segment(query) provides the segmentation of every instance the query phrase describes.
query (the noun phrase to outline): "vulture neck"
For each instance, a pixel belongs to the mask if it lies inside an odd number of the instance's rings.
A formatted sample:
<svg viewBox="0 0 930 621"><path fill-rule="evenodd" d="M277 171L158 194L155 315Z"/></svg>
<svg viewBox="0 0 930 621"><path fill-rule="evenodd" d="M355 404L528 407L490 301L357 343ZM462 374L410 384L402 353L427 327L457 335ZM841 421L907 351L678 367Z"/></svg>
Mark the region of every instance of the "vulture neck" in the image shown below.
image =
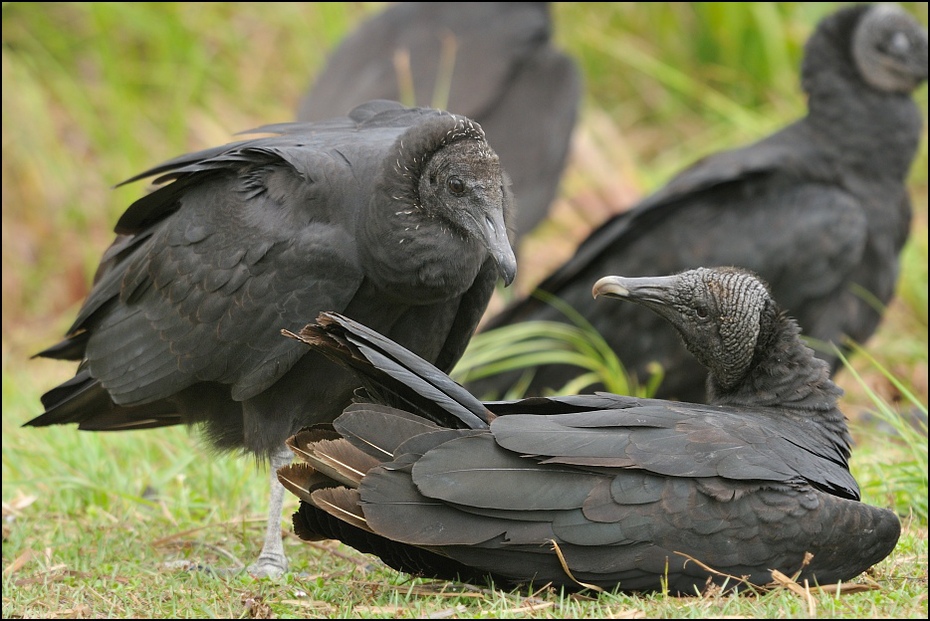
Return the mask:
<svg viewBox="0 0 930 621"><path fill-rule="evenodd" d="M799 325L784 312L779 312L757 341L754 357L744 378L731 387L724 387L711 375L708 380L708 395L710 403L722 405L752 407L772 407L806 413L806 417L819 419L832 424L841 423L845 429L845 417L836 405L843 391L831 380L829 366L826 362L815 357L813 350L801 340Z"/></svg>
<svg viewBox="0 0 930 621"><path fill-rule="evenodd" d="M775 317L766 334L761 335L756 345L756 354L744 379L726 391L710 376L707 381L708 403L755 409L762 407L771 408L769 412L793 419L796 424L804 428L812 441L825 447L844 465L848 464L852 440L846 422L846 417L837 406L837 401L844 391L830 379L830 369L826 362L814 356L814 351L801 340L798 323L780 311Z"/></svg>

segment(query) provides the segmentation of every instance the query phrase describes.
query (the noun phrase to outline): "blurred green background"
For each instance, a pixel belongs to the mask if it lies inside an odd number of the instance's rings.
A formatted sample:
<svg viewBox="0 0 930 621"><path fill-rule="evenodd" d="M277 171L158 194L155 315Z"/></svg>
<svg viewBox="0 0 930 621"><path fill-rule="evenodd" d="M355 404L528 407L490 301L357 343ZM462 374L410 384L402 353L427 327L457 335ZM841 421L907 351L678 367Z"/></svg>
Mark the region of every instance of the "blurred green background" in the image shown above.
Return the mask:
<svg viewBox="0 0 930 621"><path fill-rule="evenodd" d="M22 381L21 372L37 382L36 390L5 416L24 421L38 412L38 393L74 372L67 364L27 359L36 351L57 341L73 319L118 215L145 190L144 181L115 189L114 185L143 169L181 153L231 141L236 133L265 123L292 120L300 96L320 69L327 54L355 23L385 3L7 3L3 3L3 372ZM517 291L524 292L571 253L575 243L609 214L623 209L702 154L755 140L805 113L805 103L797 81L803 45L818 19L843 3L780 2L710 3L555 3L556 39L582 66L585 83L583 106L560 196L550 217L521 248ZM927 88L917 94L925 120L924 139L909 182L917 211L896 307L872 345L890 353L880 359L921 395L926 395ZM928 3L903 3L925 25ZM893 398L894 389L881 379L875 381Z"/></svg>
<svg viewBox="0 0 930 621"><path fill-rule="evenodd" d="M27 357L58 340L74 317L119 214L145 190L145 181L114 189L113 185L174 155L232 141L235 133L267 123L292 120L300 97L324 63L327 54L357 22L386 3L7 3L3 3L3 318L3 373L38 385L6 416L23 421L39 412L38 394L74 372L70 365ZM584 77L584 98L568 166L552 215L520 248L518 281L504 296L526 291L571 254L575 244L608 215L624 209L698 157L715 150L742 145L774 131L806 112L798 76L803 45L817 21L843 3L777 2L709 3L554 3L556 42L579 61ZM917 94L925 120L923 141L909 181L917 213L911 242L906 252L899 296L879 334L868 344L886 365L926 400L927 318L927 86ZM868 374L874 387L892 401L900 395L881 375ZM928 3L903 3L925 25ZM851 400L859 391L855 383L845 382ZM501 295L491 302L491 312L504 303Z"/></svg>
<svg viewBox="0 0 930 621"><path fill-rule="evenodd" d="M122 180L178 154L232 141L236 132L294 118L298 101L331 50L354 24L386 3L3 3L2 235L3 499L21 508L16 528L4 532L4 566L27 551L50 545L47 565L104 574L125 567L141 567L141 582L148 587L151 563L163 559L166 540L219 542L248 561L256 555L266 493L265 477L230 460L202 459L183 429L121 434L78 434L73 428L23 429L19 425L40 413L39 395L74 374L73 365L29 356L58 341L73 319L120 213L146 189L144 181L113 189ZM805 114L798 73L803 45L818 19L844 3L825 2L589 3L555 3L556 41L580 62L585 82L584 101L560 195L550 218L521 246L516 290L525 292L572 252L574 244L611 213L622 210L703 154L752 142ZM846 391L843 408L852 415L880 403L899 413L927 416L927 89L926 85L916 94L924 119L924 136L909 182L916 211L896 298L878 332L851 361L863 380L844 369L836 379ZM922 514L917 573L923 575L922 613L926 617L926 436L904 445L854 428L859 445L852 464L868 499ZM4 588L4 616L61 610L45 590L19 594L9 609ZM197 610L203 595L194 588L191 605L171 583L168 610ZM136 607L91 609L91 616L154 614L148 601ZM927 2L910 2L902 4L927 26ZM71 602L83 592L79 586L60 583L62 601ZM161 511L151 512L150 489L161 493ZM246 533L244 516L255 516L253 529ZM161 536L150 548L136 543ZM306 547L297 563L308 564Z"/></svg>
<svg viewBox="0 0 930 621"><path fill-rule="evenodd" d="M66 378L72 370L46 361L25 362L28 355L56 341L71 322L118 216L144 189L144 181L113 190L115 184L144 169L181 153L231 141L236 133L265 123L292 120L300 96L320 69L328 52L356 22L385 3L7 3L3 4L3 367ZM585 76L584 102L570 161L553 215L522 248L516 291L527 291L570 253L575 243L610 213L623 209L702 154L755 140L803 114L806 106L797 82L802 46L817 20L842 2L710 3L555 3L556 41L579 61ZM906 329L923 327L922 350L898 352L926 359L926 250L927 124L910 182L917 210L914 238L923 240L923 276L905 272ZM927 21L927 3L904 3L924 25ZM37 400L16 417L26 420L38 408ZM917 94L926 120L927 87ZM917 384L910 369L895 369Z"/></svg>

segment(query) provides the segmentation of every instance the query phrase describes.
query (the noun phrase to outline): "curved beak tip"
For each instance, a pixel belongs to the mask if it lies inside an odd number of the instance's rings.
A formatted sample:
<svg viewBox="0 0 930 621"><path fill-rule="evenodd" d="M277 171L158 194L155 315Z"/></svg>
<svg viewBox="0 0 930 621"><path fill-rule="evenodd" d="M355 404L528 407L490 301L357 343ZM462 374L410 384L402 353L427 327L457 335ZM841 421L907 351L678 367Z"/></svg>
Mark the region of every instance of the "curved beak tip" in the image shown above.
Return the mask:
<svg viewBox="0 0 930 621"><path fill-rule="evenodd" d="M511 253L509 257L499 258L498 261L498 271L506 286L509 286L515 279L517 267L515 256Z"/></svg>
<svg viewBox="0 0 930 621"><path fill-rule="evenodd" d="M592 296L596 299L600 296L604 295L616 297L628 297L630 292L628 288L623 284L622 279L614 276L607 276L599 279L592 287Z"/></svg>
<svg viewBox="0 0 930 621"><path fill-rule="evenodd" d="M515 252L507 233L507 229L502 216L486 216L483 223L479 223L479 227L483 230L484 243L494 261L497 265L498 271L506 286L510 285L515 279L517 268L517 261Z"/></svg>

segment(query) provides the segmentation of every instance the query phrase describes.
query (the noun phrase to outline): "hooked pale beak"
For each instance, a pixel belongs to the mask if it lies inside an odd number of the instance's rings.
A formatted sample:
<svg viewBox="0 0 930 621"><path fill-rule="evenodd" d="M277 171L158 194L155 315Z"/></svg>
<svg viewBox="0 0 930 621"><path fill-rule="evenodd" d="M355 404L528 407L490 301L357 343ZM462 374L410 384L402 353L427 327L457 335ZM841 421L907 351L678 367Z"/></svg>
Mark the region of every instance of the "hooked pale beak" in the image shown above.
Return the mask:
<svg viewBox="0 0 930 621"><path fill-rule="evenodd" d="M678 276L638 277L606 276L599 279L592 288L592 294L595 299L600 296L619 298L641 303L666 304L670 302L670 292L674 290L678 279Z"/></svg>
<svg viewBox="0 0 930 621"><path fill-rule="evenodd" d="M498 271L504 282L508 286L512 283L516 275L517 263L515 254L507 233L507 229L502 214L485 215L485 220L481 225L489 252L498 266Z"/></svg>

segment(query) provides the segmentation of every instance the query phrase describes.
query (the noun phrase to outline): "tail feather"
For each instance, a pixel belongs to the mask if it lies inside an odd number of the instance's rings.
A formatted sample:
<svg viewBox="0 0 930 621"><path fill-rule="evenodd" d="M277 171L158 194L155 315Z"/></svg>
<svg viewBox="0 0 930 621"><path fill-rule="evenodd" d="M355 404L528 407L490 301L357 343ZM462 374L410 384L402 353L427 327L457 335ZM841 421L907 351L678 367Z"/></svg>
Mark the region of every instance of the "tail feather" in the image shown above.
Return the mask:
<svg viewBox="0 0 930 621"><path fill-rule="evenodd" d="M90 376L88 370L81 370L72 378L42 395L41 401L45 409L44 413L28 421L23 425L39 427L52 425L77 423L79 429L90 431L116 431L155 428L182 423L181 415L171 403L162 401L131 406L123 406L115 404L99 382Z"/></svg>
<svg viewBox="0 0 930 621"><path fill-rule="evenodd" d="M38 357L61 360L66 360L79 361L84 357L89 336L89 332L84 331L68 337L56 344L32 356L34 358Z"/></svg>
<svg viewBox="0 0 930 621"><path fill-rule="evenodd" d="M360 529L373 533L372 529L368 525L359 505L359 492L355 489L350 489L343 487L335 487L316 490L311 494L312 504L340 520Z"/></svg>
<svg viewBox="0 0 930 621"><path fill-rule="evenodd" d="M411 437L424 433L441 429L428 420L398 409L364 403L350 405L333 423L334 429L357 448L380 461L391 461L395 455L397 447Z"/></svg>
<svg viewBox="0 0 930 621"><path fill-rule="evenodd" d="M283 487L305 502L312 502L311 493L315 490L333 486L337 484L329 477L316 471L309 464L301 462L295 462L282 467L277 470L277 478Z"/></svg>
<svg viewBox="0 0 930 621"><path fill-rule="evenodd" d="M308 448L313 442L326 439L331 440L335 440L341 437L335 430L314 427L303 429L286 440L286 445L301 459L307 463L312 457L312 453Z"/></svg>
<svg viewBox="0 0 930 621"><path fill-rule="evenodd" d="M403 409L419 412L443 426L461 428L486 429L493 416L483 403L433 365L380 334L338 313L324 312L318 316L316 324L308 324L298 335L284 329L283 334L311 345L338 363L348 367L364 380L366 389L379 396L377 400L391 403Z"/></svg>
<svg viewBox="0 0 930 621"><path fill-rule="evenodd" d="M294 532L302 539L309 541L336 539L363 553L374 554L392 568L417 576L447 580L456 580L477 584L508 584L507 579L472 567L428 549L399 543L373 533L366 526L360 527L349 523L316 506L313 502L302 502L293 517ZM342 506L334 502L334 506Z"/></svg>
<svg viewBox="0 0 930 621"><path fill-rule="evenodd" d="M336 482L353 488L357 486L366 472L382 462L363 452L342 438L330 439L305 430L288 439L287 444L296 455L318 472Z"/></svg>

